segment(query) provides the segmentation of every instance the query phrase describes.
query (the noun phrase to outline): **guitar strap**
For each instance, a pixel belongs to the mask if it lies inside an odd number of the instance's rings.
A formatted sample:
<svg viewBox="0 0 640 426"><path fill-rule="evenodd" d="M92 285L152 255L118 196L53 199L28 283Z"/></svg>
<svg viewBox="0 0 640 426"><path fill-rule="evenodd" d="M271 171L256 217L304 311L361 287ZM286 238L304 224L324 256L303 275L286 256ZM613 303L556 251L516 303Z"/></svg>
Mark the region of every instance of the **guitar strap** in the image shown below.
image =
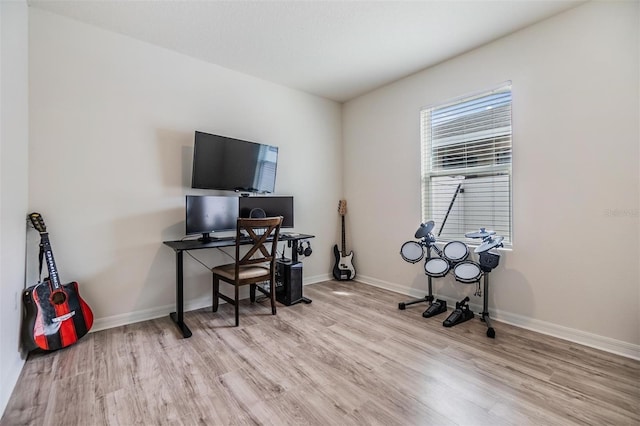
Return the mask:
<svg viewBox="0 0 640 426"><path fill-rule="evenodd" d="M39 275L38 282L42 282L42 276L43 260L44 250L42 242L42 240L39 245Z"/></svg>

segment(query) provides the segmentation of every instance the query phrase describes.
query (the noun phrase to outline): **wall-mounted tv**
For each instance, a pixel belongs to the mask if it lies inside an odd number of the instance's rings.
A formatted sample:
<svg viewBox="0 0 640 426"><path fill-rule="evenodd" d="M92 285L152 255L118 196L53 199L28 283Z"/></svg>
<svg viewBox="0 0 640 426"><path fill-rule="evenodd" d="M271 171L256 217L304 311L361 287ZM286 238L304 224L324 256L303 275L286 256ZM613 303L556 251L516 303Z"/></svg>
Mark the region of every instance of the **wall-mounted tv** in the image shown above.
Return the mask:
<svg viewBox="0 0 640 426"><path fill-rule="evenodd" d="M196 131L194 142L192 181L192 188L223 190L241 192L264 193L274 193L278 153L278 147Z"/></svg>

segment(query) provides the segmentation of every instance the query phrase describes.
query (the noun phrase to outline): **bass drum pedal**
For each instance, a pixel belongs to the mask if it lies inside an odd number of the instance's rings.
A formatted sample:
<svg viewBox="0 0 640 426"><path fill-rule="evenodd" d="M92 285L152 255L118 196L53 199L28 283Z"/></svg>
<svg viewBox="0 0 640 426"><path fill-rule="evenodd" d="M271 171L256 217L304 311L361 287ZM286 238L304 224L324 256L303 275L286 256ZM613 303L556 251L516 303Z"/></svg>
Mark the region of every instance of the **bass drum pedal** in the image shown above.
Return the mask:
<svg viewBox="0 0 640 426"><path fill-rule="evenodd" d="M462 301L456 303L456 308L443 323L443 326L447 327L451 327L474 318L474 313L470 309L467 303L469 301L469 297L465 297Z"/></svg>

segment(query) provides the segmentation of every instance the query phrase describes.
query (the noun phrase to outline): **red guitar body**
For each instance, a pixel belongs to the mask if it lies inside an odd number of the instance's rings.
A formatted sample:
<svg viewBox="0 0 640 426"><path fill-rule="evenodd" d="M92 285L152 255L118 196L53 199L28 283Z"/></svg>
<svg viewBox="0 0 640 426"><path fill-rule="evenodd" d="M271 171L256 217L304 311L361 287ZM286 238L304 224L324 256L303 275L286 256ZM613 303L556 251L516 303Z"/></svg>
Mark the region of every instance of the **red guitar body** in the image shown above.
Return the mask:
<svg viewBox="0 0 640 426"><path fill-rule="evenodd" d="M93 314L90 308L80 296L77 283L73 282L63 285L57 290L53 292L50 278L25 290L23 294L23 301L25 309L23 340L30 350L37 348L50 351L61 349L75 343L89 331L93 323Z"/></svg>
<svg viewBox="0 0 640 426"><path fill-rule="evenodd" d="M89 331L93 323L93 314L90 308L80 296L77 282L72 282L64 285L60 284L57 270L44 223L39 213L31 213L30 219L41 235L41 253L46 259L49 277L37 284L26 289L23 293L24 314L22 330L23 344L27 350L40 349L50 351L61 349L75 343Z"/></svg>

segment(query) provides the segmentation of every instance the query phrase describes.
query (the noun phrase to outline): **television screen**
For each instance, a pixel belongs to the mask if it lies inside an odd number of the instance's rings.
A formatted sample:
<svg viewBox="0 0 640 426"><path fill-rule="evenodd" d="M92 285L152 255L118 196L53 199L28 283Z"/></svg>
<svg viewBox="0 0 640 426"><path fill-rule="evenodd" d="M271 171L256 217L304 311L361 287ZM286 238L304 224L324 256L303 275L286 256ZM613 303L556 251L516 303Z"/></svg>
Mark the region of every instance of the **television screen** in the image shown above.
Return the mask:
<svg viewBox="0 0 640 426"><path fill-rule="evenodd" d="M195 131L192 176L192 187L197 188L259 193L274 193L278 153L278 147Z"/></svg>
<svg viewBox="0 0 640 426"><path fill-rule="evenodd" d="M237 219L239 216L239 206L237 197L216 196L197 196L187 195L185 213L186 235L198 234L202 234L202 240L207 241L211 239L210 233L224 231L235 230L237 225Z"/></svg>
<svg viewBox="0 0 640 426"><path fill-rule="evenodd" d="M284 228L294 228L294 205L292 196L251 196L249 197L240 197L239 201L240 217L250 217L251 211L254 209L262 209L267 217L283 216L283 221L281 226Z"/></svg>

